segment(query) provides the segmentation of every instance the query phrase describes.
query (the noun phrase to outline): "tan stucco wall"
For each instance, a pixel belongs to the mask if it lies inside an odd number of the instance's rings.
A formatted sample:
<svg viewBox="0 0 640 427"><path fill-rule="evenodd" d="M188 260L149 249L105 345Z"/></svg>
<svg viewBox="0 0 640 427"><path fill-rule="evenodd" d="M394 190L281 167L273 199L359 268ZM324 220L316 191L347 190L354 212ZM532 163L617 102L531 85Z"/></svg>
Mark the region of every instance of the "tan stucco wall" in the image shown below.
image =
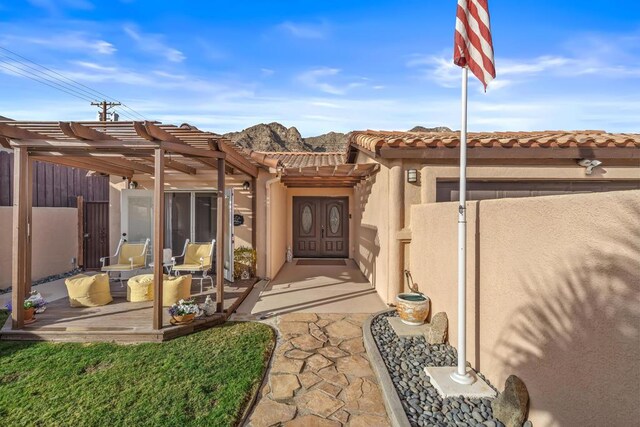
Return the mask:
<svg viewBox="0 0 640 427"><path fill-rule="evenodd" d="M41 208L35 207L32 212L33 218L32 249L32 279L37 280L51 275L69 271L73 268L72 258L77 258L78 251L77 208ZM6 288L11 286L12 274L11 269L12 263L13 207L0 207L0 288Z"/></svg>
<svg viewBox="0 0 640 427"><path fill-rule="evenodd" d="M267 208L270 212L267 218L267 225L270 229L267 232L267 240L269 243L267 256L268 264L266 275L272 279L277 275L286 260L286 252L288 243L287 220L288 217L287 212L287 189L281 182L272 182L270 185L269 197L267 199Z"/></svg>
<svg viewBox="0 0 640 427"><path fill-rule="evenodd" d="M638 400L640 393L640 239L640 191L615 192L470 202L468 208L467 344L469 361L501 389L508 374L516 374L526 382L531 398L530 418L536 426L613 425L634 425L640 416ZM412 206L411 272L423 291L432 299L432 312L445 311L449 316L449 342L457 344L456 277L456 203L434 203Z"/></svg>
<svg viewBox="0 0 640 427"><path fill-rule="evenodd" d="M354 212L355 233L356 237L354 259L358 264L360 269L375 288L382 300L386 303L390 302L388 296L388 248L390 236L389 227L389 196L388 192L389 178L389 169L382 164L378 172L356 186L354 194L355 201ZM359 155L357 163L369 163L374 161L363 155Z"/></svg>

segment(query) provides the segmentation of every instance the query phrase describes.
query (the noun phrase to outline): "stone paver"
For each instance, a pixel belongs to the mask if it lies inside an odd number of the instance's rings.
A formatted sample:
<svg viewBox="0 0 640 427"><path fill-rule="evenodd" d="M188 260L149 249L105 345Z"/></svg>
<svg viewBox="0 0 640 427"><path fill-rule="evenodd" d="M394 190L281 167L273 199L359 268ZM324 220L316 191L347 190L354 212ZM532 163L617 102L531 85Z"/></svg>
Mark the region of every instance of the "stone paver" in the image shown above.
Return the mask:
<svg viewBox="0 0 640 427"><path fill-rule="evenodd" d="M367 357L362 340L362 323L369 315L357 314L307 313L289 313L275 318L275 325L280 331L279 341L274 356L267 384L261 389L256 406L248 422L248 427L299 426L337 427L344 426L390 426L380 389Z"/></svg>

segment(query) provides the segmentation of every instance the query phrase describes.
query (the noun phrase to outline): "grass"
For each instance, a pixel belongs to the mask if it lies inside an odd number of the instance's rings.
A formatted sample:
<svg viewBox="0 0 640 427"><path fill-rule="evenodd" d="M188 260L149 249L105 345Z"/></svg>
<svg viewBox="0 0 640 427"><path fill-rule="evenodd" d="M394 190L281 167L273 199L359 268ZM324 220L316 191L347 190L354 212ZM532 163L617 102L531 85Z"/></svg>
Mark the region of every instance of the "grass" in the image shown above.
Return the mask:
<svg viewBox="0 0 640 427"><path fill-rule="evenodd" d="M268 358L274 347L275 338L272 329L265 325L256 323L229 323L218 327L163 343L149 343L134 345L120 345L108 343L82 344L70 343L18 342L0 341L0 419L4 425L102 426L106 425L201 426L237 426L249 400L260 384ZM0 312L0 325L4 323L6 312Z"/></svg>

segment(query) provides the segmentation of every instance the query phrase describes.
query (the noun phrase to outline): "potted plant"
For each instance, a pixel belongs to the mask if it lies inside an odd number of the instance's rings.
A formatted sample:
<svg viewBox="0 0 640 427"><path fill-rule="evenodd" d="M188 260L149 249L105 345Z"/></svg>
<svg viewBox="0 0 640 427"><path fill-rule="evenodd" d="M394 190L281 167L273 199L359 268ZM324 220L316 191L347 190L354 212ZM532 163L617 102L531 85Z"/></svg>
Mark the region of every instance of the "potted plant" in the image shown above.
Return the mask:
<svg viewBox="0 0 640 427"><path fill-rule="evenodd" d="M172 318L176 324L187 324L192 322L197 314L201 311L194 299L187 300L181 299L176 303L172 305L169 309L169 313L171 314Z"/></svg>
<svg viewBox="0 0 640 427"><path fill-rule="evenodd" d="M40 294L35 291L32 291L30 297L26 299L23 303L24 315L24 319L25 323L31 323L35 321L35 312L39 313L43 312L46 308L47 302L42 298ZM10 313L12 310L12 305L9 301L5 306Z"/></svg>
<svg viewBox="0 0 640 427"><path fill-rule="evenodd" d="M400 293L396 298L396 306L399 317L405 324L417 326L422 325L426 319L429 313L429 309L430 299L418 290L418 285L413 282L410 272L405 270L405 276L407 280L408 286L412 292L406 293Z"/></svg>

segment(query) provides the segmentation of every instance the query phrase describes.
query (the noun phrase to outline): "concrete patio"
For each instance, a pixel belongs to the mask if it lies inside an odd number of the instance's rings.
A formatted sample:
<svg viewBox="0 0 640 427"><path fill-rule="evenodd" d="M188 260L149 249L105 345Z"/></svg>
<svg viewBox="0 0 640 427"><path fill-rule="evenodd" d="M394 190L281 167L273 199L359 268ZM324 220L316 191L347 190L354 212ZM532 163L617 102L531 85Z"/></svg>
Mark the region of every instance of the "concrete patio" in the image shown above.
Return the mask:
<svg viewBox="0 0 640 427"><path fill-rule="evenodd" d="M374 313L387 308L378 295L376 291L360 271L353 260L345 259L343 265L301 265L299 259L285 264L274 279L262 286L257 285L237 310L238 317L267 317L294 312L323 313Z"/></svg>

